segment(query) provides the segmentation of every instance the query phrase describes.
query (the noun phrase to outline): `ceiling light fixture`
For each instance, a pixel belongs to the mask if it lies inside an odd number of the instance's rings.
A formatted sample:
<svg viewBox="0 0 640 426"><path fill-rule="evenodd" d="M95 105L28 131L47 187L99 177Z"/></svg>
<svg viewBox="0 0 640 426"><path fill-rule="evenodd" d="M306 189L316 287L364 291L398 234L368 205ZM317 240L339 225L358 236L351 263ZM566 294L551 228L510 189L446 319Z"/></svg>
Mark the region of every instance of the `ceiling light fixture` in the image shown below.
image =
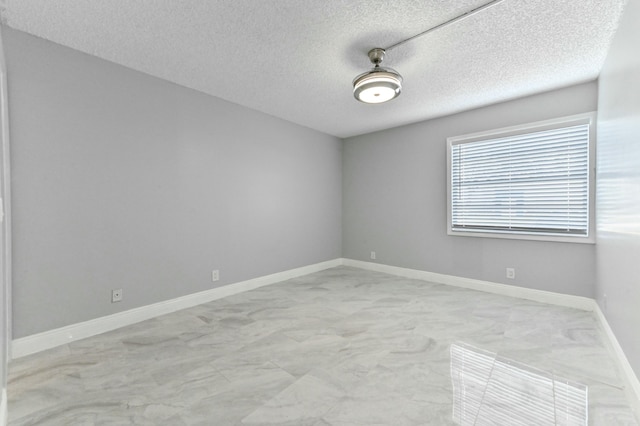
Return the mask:
<svg viewBox="0 0 640 426"><path fill-rule="evenodd" d="M373 69L356 77L353 82L353 92L356 99L365 103L383 103L395 98L401 93L402 85L402 77L398 72L390 68L381 67L380 64L384 58L385 50L381 48L373 48L368 53L369 58L374 65Z"/></svg>
<svg viewBox="0 0 640 426"><path fill-rule="evenodd" d="M505 0L494 0L481 6L422 32L390 46L386 48L373 48L367 53L370 60L374 65L373 69L357 76L353 81L353 93L355 98L361 102L371 104L377 104L389 101L399 96L402 90L402 76L396 71L390 68L381 67L380 64L383 60L386 52L416 38L427 34L431 32L467 18L491 7Z"/></svg>

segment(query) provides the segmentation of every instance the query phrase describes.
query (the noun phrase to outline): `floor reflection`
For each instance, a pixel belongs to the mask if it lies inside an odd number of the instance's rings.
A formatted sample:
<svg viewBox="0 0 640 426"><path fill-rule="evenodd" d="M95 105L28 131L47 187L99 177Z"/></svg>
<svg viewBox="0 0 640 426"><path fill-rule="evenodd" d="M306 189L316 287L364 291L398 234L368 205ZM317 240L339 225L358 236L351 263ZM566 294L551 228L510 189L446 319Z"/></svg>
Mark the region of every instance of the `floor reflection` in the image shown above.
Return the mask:
<svg viewBox="0 0 640 426"><path fill-rule="evenodd" d="M586 385L573 382L499 356L463 343L453 343L450 348L451 358L451 375L453 387L453 421L464 426L505 425L550 425L585 426L588 420L588 389Z"/></svg>

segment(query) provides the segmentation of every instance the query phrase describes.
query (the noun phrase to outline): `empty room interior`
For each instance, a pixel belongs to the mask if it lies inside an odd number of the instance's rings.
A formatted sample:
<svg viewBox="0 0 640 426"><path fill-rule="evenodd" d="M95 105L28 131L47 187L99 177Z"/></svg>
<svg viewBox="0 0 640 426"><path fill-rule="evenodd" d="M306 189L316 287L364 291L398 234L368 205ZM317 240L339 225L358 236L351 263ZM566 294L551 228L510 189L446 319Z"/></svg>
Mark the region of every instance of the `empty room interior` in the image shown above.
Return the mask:
<svg viewBox="0 0 640 426"><path fill-rule="evenodd" d="M170 2L6 0L0 2L0 265L1 425L639 425L640 415L640 0L528 1L505 0L403 1L254 0Z"/></svg>

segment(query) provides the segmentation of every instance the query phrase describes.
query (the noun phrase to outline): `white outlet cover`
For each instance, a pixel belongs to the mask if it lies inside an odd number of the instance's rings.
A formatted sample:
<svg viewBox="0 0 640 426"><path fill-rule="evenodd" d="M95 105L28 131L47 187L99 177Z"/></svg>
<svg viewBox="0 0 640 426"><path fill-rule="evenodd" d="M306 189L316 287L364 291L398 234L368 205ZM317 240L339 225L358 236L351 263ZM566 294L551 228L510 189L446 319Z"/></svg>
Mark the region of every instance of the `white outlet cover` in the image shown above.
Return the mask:
<svg viewBox="0 0 640 426"><path fill-rule="evenodd" d="M515 279L515 269L513 268L506 268L506 277L509 279Z"/></svg>
<svg viewBox="0 0 640 426"><path fill-rule="evenodd" d="M118 302L122 301L123 295L123 290L121 289L116 289L112 290L112 303Z"/></svg>

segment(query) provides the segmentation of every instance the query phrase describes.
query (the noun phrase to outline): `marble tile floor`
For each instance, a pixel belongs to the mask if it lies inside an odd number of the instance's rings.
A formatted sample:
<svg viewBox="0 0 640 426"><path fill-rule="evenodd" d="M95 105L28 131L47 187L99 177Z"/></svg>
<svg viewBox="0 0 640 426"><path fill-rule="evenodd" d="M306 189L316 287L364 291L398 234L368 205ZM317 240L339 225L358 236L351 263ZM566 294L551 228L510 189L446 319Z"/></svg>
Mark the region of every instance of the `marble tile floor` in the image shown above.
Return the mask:
<svg viewBox="0 0 640 426"><path fill-rule="evenodd" d="M636 425L618 370L593 313L351 268L338 267L194 307L12 361L8 389L9 425L334 425L453 425L453 389L450 350L454 343L484 351L588 388L588 425ZM506 424L498 420L482 424Z"/></svg>

